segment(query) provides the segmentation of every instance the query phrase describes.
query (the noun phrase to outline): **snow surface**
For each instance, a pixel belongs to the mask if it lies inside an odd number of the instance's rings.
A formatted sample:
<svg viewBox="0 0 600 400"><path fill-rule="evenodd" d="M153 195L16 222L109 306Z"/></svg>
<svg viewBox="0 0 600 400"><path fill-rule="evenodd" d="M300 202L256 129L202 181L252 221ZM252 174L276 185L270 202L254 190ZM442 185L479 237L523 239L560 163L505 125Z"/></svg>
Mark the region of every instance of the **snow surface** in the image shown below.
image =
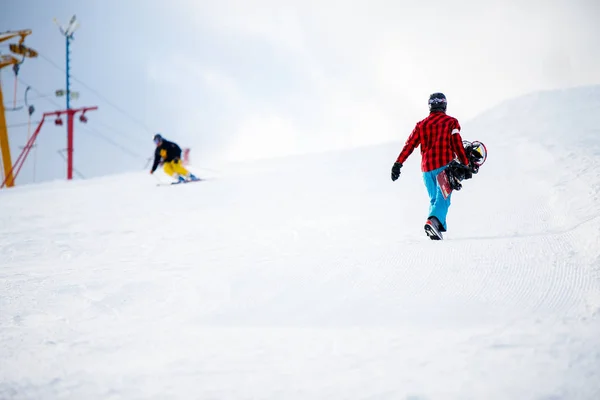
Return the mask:
<svg viewBox="0 0 600 400"><path fill-rule="evenodd" d="M428 203L419 171L418 149L407 163L398 182L390 181L390 168L409 132L400 133L396 144L232 165L216 172L195 168L196 173L213 179L188 185L156 186L156 179L144 172L71 182L52 182L0 191L0 399L537 399L600 399L600 87L528 95L498 106L463 125L463 138L485 142L490 158L475 177L454 194L445 242L430 241L423 233Z"/></svg>

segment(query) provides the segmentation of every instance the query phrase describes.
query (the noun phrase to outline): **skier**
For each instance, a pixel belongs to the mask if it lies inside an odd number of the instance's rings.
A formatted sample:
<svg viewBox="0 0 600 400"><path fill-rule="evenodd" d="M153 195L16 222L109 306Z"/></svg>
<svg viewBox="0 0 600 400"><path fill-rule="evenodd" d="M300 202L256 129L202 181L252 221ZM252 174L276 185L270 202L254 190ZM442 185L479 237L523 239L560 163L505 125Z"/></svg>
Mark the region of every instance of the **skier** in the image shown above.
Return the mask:
<svg viewBox="0 0 600 400"><path fill-rule="evenodd" d="M423 178L430 200L429 214L424 227L426 234L433 240L443 240L442 232L447 232L447 215L450 204L450 196L445 200L435 178L439 173L447 168L450 163L454 160L456 155L464 167L470 164L462 143L460 132L461 127L457 119L446 114L447 102L446 96L442 93L432 93L429 98L429 115L417 123L392 167L391 176L392 181L396 181L399 177L403 164L417 146L421 145L421 167Z"/></svg>
<svg viewBox="0 0 600 400"><path fill-rule="evenodd" d="M163 169L166 174L175 178L180 182L185 182L186 178L190 180L199 180L195 176L184 167L181 162L181 156L182 150L176 143L166 140L158 133L156 133L153 139L156 145L154 160L150 174L153 174L157 168L159 164L163 163Z"/></svg>

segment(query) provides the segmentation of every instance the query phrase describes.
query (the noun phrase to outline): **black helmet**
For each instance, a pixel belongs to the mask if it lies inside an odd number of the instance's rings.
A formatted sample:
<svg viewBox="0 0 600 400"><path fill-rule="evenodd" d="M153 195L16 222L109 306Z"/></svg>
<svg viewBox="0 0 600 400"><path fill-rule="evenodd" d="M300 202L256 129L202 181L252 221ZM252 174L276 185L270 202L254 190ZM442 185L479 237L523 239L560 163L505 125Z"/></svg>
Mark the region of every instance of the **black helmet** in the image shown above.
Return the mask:
<svg viewBox="0 0 600 400"><path fill-rule="evenodd" d="M439 93L434 93L430 95L428 103L429 105L429 110L432 111L441 111L446 112L447 102L446 96L442 93L437 92Z"/></svg>
<svg viewBox="0 0 600 400"><path fill-rule="evenodd" d="M163 140L162 136L158 133L154 135L153 140L156 143L158 143Z"/></svg>

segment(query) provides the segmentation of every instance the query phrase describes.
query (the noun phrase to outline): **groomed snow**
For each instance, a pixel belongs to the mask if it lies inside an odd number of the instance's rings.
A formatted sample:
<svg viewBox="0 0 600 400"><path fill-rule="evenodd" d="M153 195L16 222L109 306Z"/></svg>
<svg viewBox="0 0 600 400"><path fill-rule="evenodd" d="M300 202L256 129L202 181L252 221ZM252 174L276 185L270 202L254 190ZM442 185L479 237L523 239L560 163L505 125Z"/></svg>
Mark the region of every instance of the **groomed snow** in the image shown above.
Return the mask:
<svg viewBox="0 0 600 400"><path fill-rule="evenodd" d="M390 181L390 168L409 132L399 132L398 142L380 146L231 165L217 172L196 168L194 172L212 179L187 185L159 187L146 171L75 182L51 182L0 191L0 399L521 399L600 399L600 139L600 89L590 87L531 95L502 104L463 125L463 139L484 141L490 158L475 177L454 194L445 242L432 242L423 233L428 201L419 170L420 155L416 149L397 182Z"/></svg>

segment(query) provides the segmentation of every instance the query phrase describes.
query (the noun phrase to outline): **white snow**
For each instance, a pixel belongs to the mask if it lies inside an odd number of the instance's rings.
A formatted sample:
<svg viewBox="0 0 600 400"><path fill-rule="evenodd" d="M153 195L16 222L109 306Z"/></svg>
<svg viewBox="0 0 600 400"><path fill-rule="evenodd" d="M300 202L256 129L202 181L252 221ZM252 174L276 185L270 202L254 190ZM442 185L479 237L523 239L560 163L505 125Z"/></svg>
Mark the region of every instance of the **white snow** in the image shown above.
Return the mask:
<svg viewBox="0 0 600 400"><path fill-rule="evenodd" d="M484 141L490 157L477 175L454 194L445 242L430 241L423 233L428 204L419 169L418 148L395 183L390 180L390 168L409 132L399 132L398 142L380 146L231 165L216 174L196 167L195 172L213 179L195 184L159 187L146 171L83 181L43 183L0 191L0 399L533 399L600 399L600 87L534 94L502 104L463 125L463 139Z"/></svg>

